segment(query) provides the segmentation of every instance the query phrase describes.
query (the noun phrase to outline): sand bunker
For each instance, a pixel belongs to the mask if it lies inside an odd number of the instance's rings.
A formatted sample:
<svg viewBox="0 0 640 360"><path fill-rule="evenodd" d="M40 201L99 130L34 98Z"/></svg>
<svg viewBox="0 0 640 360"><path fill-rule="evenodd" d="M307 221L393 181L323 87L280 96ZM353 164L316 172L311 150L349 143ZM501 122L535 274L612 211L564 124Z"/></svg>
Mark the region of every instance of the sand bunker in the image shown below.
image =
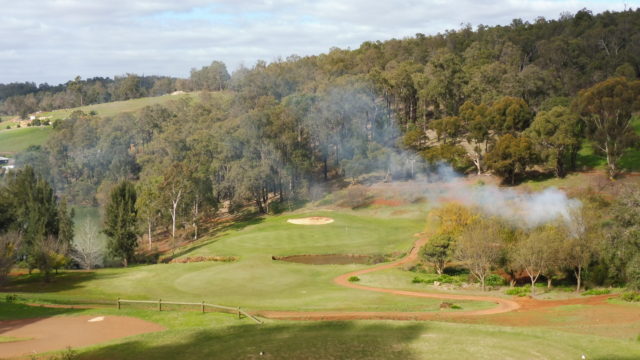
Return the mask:
<svg viewBox="0 0 640 360"><path fill-rule="evenodd" d="M50 351L63 349L69 346L73 348L91 345L119 338L150 332L165 330L162 326L150 322L135 318L119 316L61 316L57 317L0 321L0 334L6 337L28 339L14 342L0 343L0 357L15 357Z"/></svg>
<svg viewBox="0 0 640 360"><path fill-rule="evenodd" d="M308 218L289 219L286 221L293 224L302 225L323 225L328 224L334 222L334 219L326 217L306 217Z"/></svg>

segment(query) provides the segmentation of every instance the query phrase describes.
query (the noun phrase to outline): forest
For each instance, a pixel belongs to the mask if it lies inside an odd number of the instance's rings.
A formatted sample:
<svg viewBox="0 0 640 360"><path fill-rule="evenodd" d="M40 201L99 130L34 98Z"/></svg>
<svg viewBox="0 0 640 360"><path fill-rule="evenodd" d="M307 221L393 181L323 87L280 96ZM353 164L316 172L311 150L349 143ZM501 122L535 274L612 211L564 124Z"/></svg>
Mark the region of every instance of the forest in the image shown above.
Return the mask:
<svg viewBox="0 0 640 360"><path fill-rule="evenodd" d="M468 26L432 36L420 34L404 39L364 42L358 49L333 49L317 56L293 56L270 63L260 61L250 68L242 67L229 74L224 63L215 61L199 70L193 69L189 79L129 76L114 79L76 79L58 87L12 84L0 86L2 112L23 116L34 111L170 93L177 90L200 91L198 99L185 99L107 118L79 111L53 124L54 131L45 146L30 148L17 156L17 165L25 169L34 183L47 182L62 203L107 207L114 202L116 190L136 204L131 210L140 222L136 235L146 234L150 243L159 232L174 239L178 230L197 240L201 227L223 208L233 213L252 205L258 213L275 213L296 207L297 202L318 199L324 191L339 182L356 183L373 179L387 181L412 179L429 172L444 161L461 173L494 173L508 186L540 173L560 177L585 169L577 153L587 145L606 158L608 175L612 180L627 171L620 160L639 146L636 112L640 109L640 10L593 14L587 9L555 19L537 18L533 23L516 19L507 26ZM625 216L630 209L638 209L637 192L624 201L595 202L601 209L617 209L610 218L600 218L602 224L612 220L619 232L612 232L609 250L598 265L604 268L601 282L625 282L639 266L637 224ZM22 220L0 201L0 213L7 212L6 229L14 229ZM5 199L17 180L26 174L5 175ZM60 227L40 228L42 238L60 234ZM120 255L126 264L131 255Z"/></svg>

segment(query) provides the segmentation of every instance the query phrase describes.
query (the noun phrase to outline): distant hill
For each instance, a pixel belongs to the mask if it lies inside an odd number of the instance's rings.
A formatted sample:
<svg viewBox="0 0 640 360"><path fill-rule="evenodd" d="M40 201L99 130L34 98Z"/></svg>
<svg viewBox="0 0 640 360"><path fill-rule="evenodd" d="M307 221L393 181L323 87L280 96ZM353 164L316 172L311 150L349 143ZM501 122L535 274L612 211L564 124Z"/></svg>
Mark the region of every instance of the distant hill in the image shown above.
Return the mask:
<svg viewBox="0 0 640 360"><path fill-rule="evenodd" d="M46 118L51 121L66 118L75 111L80 110L86 113L95 112L100 116L109 117L122 113L138 111L147 106L158 104L164 104L173 100L196 97L197 92L191 92L154 97L148 97L129 100L97 104L67 109L63 109L35 114L38 118ZM26 121L21 121L15 117L9 116L2 116L0 119L0 154L8 155L12 155L26 149L32 145L43 145L47 140L52 130L51 127L46 126L38 127L24 127ZM22 128L16 128L18 124L21 124Z"/></svg>

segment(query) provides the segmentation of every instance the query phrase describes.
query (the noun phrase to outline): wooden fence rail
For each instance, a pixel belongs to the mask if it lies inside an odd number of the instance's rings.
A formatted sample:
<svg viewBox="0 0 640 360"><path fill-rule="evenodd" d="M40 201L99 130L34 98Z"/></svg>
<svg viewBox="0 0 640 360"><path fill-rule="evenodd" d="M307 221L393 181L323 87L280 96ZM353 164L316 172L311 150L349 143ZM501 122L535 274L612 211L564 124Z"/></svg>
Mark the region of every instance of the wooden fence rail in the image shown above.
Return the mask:
<svg viewBox="0 0 640 360"><path fill-rule="evenodd" d="M204 313L206 307L208 307L223 310L234 313L237 313L239 319L243 315L248 318L249 318L257 323L262 324L262 321L238 307L232 307L220 305L206 303L203 301L198 303L192 302L183 302L163 301L162 299L154 300L130 300L117 298L117 309L120 309L122 303L133 303L152 304L157 305L158 311L162 311L162 305L173 305L194 306L198 306L201 308L201 312Z"/></svg>

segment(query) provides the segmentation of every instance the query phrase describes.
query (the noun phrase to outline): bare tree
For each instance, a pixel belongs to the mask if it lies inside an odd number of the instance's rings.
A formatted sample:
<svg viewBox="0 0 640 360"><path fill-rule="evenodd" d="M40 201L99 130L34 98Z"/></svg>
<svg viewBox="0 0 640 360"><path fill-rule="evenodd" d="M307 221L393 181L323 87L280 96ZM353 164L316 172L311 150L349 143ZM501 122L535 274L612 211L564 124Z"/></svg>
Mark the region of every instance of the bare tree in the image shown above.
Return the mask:
<svg viewBox="0 0 640 360"><path fill-rule="evenodd" d="M517 244L513 254L513 261L516 266L524 271L530 279L532 288L532 295L535 295L535 285L540 276L549 271L553 266L554 262L557 258L560 240L564 233L559 226L552 225L546 225L532 230L528 236L524 236Z"/></svg>
<svg viewBox="0 0 640 360"><path fill-rule="evenodd" d="M0 235L0 284L2 284L6 279L14 264L15 264L17 252L21 242L21 238L18 233L11 232L9 233Z"/></svg>
<svg viewBox="0 0 640 360"><path fill-rule="evenodd" d="M490 273L492 268L496 265L500 258L503 244L502 243L500 225L497 221L489 220L483 220L475 223L468 228L462 235L458 241L456 249L456 257L461 261L465 262L470 271L481 283L483 292L485 289L485 279Z"/></svg>
<svg viewBox="0 0 640 360"><path fill-rule="evenodd" d="M74 239L73 248L71 254L72 258L79 263L82 268L89 269L102 265L105 253L105 242L99 237L99 228L92 222L86 219L80 226L79 230Z"/></svg>
<svg viewBox="0 0 640 360"><path fill-rule="evenodd" d="M601 230L598 224L598 220L597 211L586 204L580 209L574 211L571 215L572 221L568 239L563 244L563 263L572 269L577 282L576 287L576 292L580 292L582 279L582 273L588 266L596 255L599 246L598 241L603 238Z"/></svg>

